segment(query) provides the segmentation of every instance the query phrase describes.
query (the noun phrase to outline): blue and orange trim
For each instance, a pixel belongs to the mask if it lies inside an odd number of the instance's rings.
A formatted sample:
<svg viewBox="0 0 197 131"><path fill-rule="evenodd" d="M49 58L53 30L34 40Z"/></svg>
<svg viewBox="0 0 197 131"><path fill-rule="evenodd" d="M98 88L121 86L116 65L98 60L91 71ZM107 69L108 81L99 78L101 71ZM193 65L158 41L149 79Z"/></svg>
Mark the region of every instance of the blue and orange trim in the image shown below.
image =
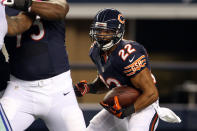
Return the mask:
<svg viewBox="0 0 197 131"><path fill-rule="evenodd" d="M156 112L150 124L149 131L155 131L155 126L158 120L158 114Z"/></svg>
<svg viewBox="0 0 197 131"><path fill-rule="evenodd" d="M1 130L2 131L6 130L4 131L13 131L7 117L5 113L1 104L0 102L0 116L1 122L4 122L1 124L5 127L1 127L0 131ZM3 130L3 128L4 128L4 129Z"/></svg>

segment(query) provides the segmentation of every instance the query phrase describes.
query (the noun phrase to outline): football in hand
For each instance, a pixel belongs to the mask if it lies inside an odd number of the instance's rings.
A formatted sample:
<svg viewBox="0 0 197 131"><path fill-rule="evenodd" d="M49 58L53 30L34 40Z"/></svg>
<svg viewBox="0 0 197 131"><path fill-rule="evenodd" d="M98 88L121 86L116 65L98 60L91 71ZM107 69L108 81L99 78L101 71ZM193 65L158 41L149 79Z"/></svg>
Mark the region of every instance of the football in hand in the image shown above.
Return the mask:
<svg viewBox="0 0 197 131"><path fill-rule="evenodd" d="M124 109L124 107L128 107L129 105L133 104L140 95L141 94L139 90L138 92L138 90L131 87L126 86L122 86L120 87L116 87L109 91L105 96L103 100L104 103L107 104L111 105L112 107L114 104L114 96L117 96L119 101L119 103Z"/></svg>

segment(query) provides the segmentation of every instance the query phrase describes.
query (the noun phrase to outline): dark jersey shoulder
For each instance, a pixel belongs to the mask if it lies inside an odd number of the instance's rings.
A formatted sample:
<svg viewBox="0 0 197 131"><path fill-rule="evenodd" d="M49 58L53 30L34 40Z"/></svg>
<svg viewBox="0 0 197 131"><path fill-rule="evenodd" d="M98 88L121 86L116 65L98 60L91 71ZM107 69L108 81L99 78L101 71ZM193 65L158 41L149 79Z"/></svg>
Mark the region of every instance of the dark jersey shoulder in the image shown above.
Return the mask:
<svg viewBox="0 0 197 131"><path fill-rule="evenodd" d="M116 49L111 53L108 59L110 60L111 66L114 66L117 71L122 72L127 76L133 76L135 75L146 67L147 67L150 69L147 51L146 50L142 45L134 41L128 40L122 40L118 45ZM98 44L93 43L91 48L90 50L90 54L89 54L92 60L96 65L99 70L99 71L104 69L104 68L107 64L108 63L103 64L102 59L101 52L97 45Z"/></svg>
<svg viewBox="0 0 197 131"><path fill-rule="evenodd" d="M144 69L146 67L150 69L148 58L148 56L145 48L140 44L134 41L122 40L117 46L115 50L108 56L103 55L102 51L99 48L95 42L92 46L90 50L90 54L89 54L92 60L96 66L100 75L108 86L110 87L108 88L112 88L124 85L133 86L131 82L130 83L130 78L134 76Z"/></svg>
<svg viewBox="0 0 197 131"><path fill-rule="evenodd" d="M146 50L143 45L140 44L134 41L128 40L122 40L119 44L117 48L114 52L114 58L115 58L113 63L115 63L114 66L116 66L117 70L119 70L125 74L127 76L131 77L135 75L145 68L146 67L150 68L147 51Z"/></svg>
<svg viewBox="0 0 197 131"><path fill-rule="evenodd" d="M69 65L68 58L65 45L65 22L64 20L60 21L50 21L37 17L30 29L22 34L15 37L6 37L5 40L6 47L8 51L9 55L9 61L11 70L11 74L15 76L24 80L35 80L48 78L57 75L66 71L70 69ZM17 11L11 9L11 10L7 8L6 11L7 11L9 15L17 15Z"/></svg>

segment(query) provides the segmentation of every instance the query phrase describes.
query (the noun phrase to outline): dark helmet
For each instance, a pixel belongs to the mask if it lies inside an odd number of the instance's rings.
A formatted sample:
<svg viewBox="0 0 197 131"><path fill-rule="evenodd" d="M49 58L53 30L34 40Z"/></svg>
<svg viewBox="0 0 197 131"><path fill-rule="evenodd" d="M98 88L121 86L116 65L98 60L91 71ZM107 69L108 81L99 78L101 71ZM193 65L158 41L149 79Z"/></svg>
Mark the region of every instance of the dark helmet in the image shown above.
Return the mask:
<svg viewBox="0 0 197 131"><path fill-rule="evenodd" d="M104 9L100 11L99 11L94 18L90 31L90 35L93 41L97 41L96 42L101 50L105 51L110 49L113 45L117 44L123 37L125 29L125 20L121 13L118 10L114 9ZM109 30L114 32L113 34L107 35L100 35L97 33L101 30ZM101 38L106 36L111 36L111 39L107 40Z"/></svg>

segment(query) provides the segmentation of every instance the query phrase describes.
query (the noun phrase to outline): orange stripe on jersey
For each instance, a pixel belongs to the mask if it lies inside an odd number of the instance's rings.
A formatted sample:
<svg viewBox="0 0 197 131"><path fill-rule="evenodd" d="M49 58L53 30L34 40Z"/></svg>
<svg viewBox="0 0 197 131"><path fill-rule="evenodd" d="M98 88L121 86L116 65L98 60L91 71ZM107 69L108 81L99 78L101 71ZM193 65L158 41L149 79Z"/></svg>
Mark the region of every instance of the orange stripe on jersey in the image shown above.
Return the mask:
<svg viewBox="0 0 197 131"><path fill-rule="evenodd" d="M135 67L135 64L141 63L134 69L136 70L140 70L142 66L143 68L146 64L146 59L145 59L141 61L140 60L133 64L133 66L129 69L124 71L124 73L128 73L129 72L134 71L133 68L134 65ZM144 62L145 62L145 63L144 64Z"/></svg>
<svg viewBox="0 0 197 131"><path fill-rule="evenodd" d="M157 112L156 115L154 117L153 121L151 122L150 129L149 131L154 131L156 122L157 122L158 116Z"/></svg>
<svg viewBox="0 0 197 131"><path fill-rule="evenodd" d="M128 74L125 75L130 76L134 74L143 67L145 67L146 63L145 62L143 66L140 66L142 67L137 70Z"/></svg>
<svg viewBox="0 0 197 131"><path fill-rule="evenodd" d="M127 69L131 68L133 65L142 59L145 58L145 55L142 55L141 57L136 60L136 61L129 65L123 68Z"/></svg>

